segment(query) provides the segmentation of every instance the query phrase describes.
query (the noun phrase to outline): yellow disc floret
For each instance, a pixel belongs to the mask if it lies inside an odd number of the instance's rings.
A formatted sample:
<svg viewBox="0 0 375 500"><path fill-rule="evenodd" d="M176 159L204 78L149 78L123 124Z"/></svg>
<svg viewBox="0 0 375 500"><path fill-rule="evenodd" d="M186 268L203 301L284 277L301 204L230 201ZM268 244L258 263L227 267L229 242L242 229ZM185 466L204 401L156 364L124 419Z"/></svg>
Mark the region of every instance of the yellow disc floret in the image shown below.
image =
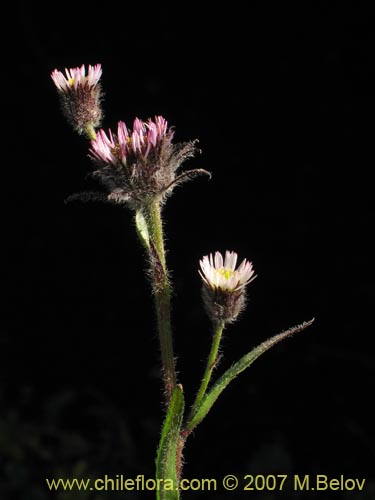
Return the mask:
<svg viewBox="0 0 375 500"><path fill-rule="evenodd" d="M231 270L231 269L222 267L216 271L227 280L235 273Z"/></svg>

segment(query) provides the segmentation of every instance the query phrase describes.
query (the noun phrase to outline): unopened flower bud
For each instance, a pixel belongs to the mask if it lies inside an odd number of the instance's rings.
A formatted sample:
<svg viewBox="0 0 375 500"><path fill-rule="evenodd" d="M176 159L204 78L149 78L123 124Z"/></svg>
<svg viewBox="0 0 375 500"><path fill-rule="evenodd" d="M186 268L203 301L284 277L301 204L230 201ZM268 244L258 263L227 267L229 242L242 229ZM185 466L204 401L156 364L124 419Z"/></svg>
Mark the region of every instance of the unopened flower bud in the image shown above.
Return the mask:
<svg viewBox="0 0 375 500"><path fill-rule="evenodd" d="M102 96L99 81L102 74L101 64L88 67L87 76L84 64L79 68L65 69L66 76L61 72L56 69L51 73L51 77L57 88L62 106L62 110L68 121L79 134L86 134L92 138L95 136L94 129L99 126L102 118L101 101Z"/></svg>
<svg viewBox="0 0 375 500"><path fill-rule="evenodd" d="M200 263L201 270L198 271L203 281L202 293L205 309L212 322L230 322L234 321L245 305L245 286L255 279L254 271L251 263L244 259L236 270L236 266L238 255L234 252L226 251L225 260L218 251L214 255L204 256Z"/></svg>

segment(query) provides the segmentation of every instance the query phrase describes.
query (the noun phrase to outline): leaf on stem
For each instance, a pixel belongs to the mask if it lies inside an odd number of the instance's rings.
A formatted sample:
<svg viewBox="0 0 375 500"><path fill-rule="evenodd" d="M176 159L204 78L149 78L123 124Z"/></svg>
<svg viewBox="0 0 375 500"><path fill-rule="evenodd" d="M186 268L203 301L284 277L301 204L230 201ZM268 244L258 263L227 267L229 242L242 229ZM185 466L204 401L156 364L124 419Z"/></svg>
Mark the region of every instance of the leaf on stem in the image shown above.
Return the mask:
<svg viewBox="0 0 375 500"><path fill-rule="evenodd" d="M179 444L182 421L184 409L184 400L182 387L179 383L175 388L173 392L163 427L157 456L156 463L156 477L158 485L157 492L157 500L179 500L177 469L177 449Z"/></svg>
<svg viewBox="0 0 375 500"><path fill-rule="evenodd" d="M150 240L149 233L146 220L141 210L137 210L136 213L135 219L136 227L137 232L143 246L148 250L150 250Z"/></svg>
<svg viewBox="0 0 375 500"><path fill-rule="evenodd" d="M295 326L265 341L244 356L221 376L202 400L191 419L187 424L186 429L189 433L204 419L222 392L229 384L229 383L243 371L249 367L256 359L269 349L281 341L290 336L303 330L308 327L314 322L314 317L312 320L305 322L300 325Z"/></svg>

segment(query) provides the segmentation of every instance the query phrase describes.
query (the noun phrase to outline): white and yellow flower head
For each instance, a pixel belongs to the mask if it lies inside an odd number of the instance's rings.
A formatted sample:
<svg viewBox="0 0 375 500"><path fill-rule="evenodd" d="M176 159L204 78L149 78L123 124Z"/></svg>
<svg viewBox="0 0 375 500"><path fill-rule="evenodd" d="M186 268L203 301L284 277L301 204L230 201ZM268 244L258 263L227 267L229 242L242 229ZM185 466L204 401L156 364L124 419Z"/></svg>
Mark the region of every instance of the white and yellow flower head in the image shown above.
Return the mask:
<svg viewBox="0 0 375 500"><path fill-rule="evenodd" d="M220 252L206 256L200 261L200 268L199 272L203 281L203 288L202 292L206 310L210 318L214 321L220 321L229 322L234 320L243 308L245 303L245 287L256 278L253 268L252 263L244 259L236 270L238 256L236 252L226 251L224 260Z"/></svg>
<svg viewBox="0 0 375 500"><path fill-rule="evenodd" d="M215 252L215 255L204 256L200 262L201 270L199 272L204 282L209 286L215 289L220 289L226 291L236 291L244 287L254 279L255 279L252 263L244 259L237 270L236 267L238 256L235 252L226 251L224 260L220 252Z"/></svg>

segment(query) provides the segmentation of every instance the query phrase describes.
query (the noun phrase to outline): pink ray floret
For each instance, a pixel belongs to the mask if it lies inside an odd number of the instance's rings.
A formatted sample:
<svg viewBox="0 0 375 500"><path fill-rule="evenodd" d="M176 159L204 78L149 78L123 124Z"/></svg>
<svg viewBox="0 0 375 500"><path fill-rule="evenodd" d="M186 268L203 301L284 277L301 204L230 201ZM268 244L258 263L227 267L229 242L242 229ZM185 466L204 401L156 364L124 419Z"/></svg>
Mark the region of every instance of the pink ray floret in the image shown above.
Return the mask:
<svg viewBox="0 0 375 500"><path fill-rule="evenodd" d="M101 78L102 72L101 64L97 64L93 66L89 65L87 73L84 65L75 68L65 69L65 76L63 73L56 69L51 73L51 77L59 91L64 92L76 91L78 87L86 86L91 88L96 86Z"/></svg>
<svg viewBox="0 0 375 500"><path fill-rule="evenodd" d="M220 289L224 291L233 292L242 289L248 284L255 279L252 263L244 259L238 268L236 269L238 255L234 252L226 251L224 260L220 252L216 252L207 256L204 256L200 263L201 270L199 272L205 284L214 289Z"/></svg>
<svg viewBox="0 0 375 500"><path fill-rule="evenodd" d="M113 152L116 150L116 143L114 139L111 131L109 131L109 138L106 134L103 129L102 129L97 132L96 140L91 142L92 146L90 150L94 159L96 159L105 163L116 163L117 159Z"/></svg>
<svg viewBox="0 0 375 500"><path fill-rule="evenodd" d="M146 123L136 117L133 124L133 130L129 131L123 121L118 123L117 135L113 134L109 129L108 136L102 128L97 133L97 138L91 141L91 146L90 153L93 158L107 164L118 165L121 155L121 162L125 165L128 157L147 157L151 150L157 148L160 143L167 138L170 142L172 134L168 131L167 122L162 116L156 116L153 122L150 118Z"/></svg>

